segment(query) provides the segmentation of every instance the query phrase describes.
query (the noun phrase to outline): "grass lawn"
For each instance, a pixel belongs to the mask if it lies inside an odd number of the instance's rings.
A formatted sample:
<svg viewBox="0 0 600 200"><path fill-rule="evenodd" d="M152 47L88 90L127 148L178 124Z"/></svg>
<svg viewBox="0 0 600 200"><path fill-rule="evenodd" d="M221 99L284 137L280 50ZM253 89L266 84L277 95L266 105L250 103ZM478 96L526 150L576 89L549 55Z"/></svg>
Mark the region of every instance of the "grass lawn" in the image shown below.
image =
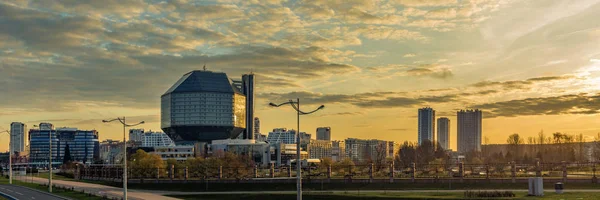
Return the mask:
<svg viewBox="0 0 600 200"><path fill-rule="evenodd" d="M411 200L422 199L465 199L462 193L457 192L453 193L442 192L438 193L389 193L385 194L381 193L366 193L358 194L354 192L346 194L342 193L330 194L307 194L303 195L303 199L310 200L347 200L370 199L379 199L383 200L388 199L407 199ZM248 199L273 200L285 200L287 199L292 200L296 198L295 194L289 193L291 194L239 194L217 195L173 195L172 197L189 200L195 199L212 200L225 200ZM563 193L565 194L546 193L544 197L527 197L525 193L520 192L516 193L517 197L511 198L479 198L482 199L503 199L526 200L530 199L541 200L547 199L558 200L588 200L600 199L600 193Z"/></svg>
<svg viewBox="0 0 600 200"><path fill-rule="evenodd" d="M53 190L53 194L60 196L69 198L74 199L98 200L102 200L104 198L91 195L89 195L79 191L73 191L65 189L61 189L54 187ZM37 190L47 192L48 188L47 186L40 185L40 184L24 182L16 180L13 179L13 184L16 185L23 186ZM8 184L9 180L5 177L1 177L0 180L0 184Z"/></svg>

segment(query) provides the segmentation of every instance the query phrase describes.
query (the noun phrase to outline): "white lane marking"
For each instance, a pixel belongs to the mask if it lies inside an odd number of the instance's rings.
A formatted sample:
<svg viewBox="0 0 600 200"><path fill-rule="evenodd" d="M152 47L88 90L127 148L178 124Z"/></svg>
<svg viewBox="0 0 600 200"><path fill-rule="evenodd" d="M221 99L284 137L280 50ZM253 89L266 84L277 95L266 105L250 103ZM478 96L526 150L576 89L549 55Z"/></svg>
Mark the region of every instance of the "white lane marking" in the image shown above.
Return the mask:
<svg viewBox="0 0 600 200"><path fill-rule="evenodd" d="M15 191L16 194L23 195L22 193L18 192Z"/></svg>
<svg viewBox="0 0 600 200"><path fill-rule="evenodd" d="M35 197L31 197L31 199L35 199Z"/></svg>
<svg viewBox="0 0 600 200"><path fill-rule="evenodd" d="M8 190L6 191L13 192L13 191L9 189L5 189Z"/></svg>

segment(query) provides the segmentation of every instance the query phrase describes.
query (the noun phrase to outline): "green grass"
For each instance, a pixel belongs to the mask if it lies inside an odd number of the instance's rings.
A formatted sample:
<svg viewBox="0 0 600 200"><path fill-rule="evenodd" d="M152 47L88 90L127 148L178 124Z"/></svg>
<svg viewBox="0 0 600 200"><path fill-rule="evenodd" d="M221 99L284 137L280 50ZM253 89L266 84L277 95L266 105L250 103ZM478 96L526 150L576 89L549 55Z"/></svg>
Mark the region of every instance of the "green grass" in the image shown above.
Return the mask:
<svg viewBox="0 0 600 200"><path fill-rule="evenodd" d="M422 199L465 199L462 193L458 192L420 193L363 193L351 192L353 193L317 194L304 194L302 199L311 200L347 200L370 199L378 199L382 200L389 199L407 199L411 200ZM296 198L295 194L292 193L288 194L237 194L215 195L173 195L172 197L188 200L196 199L211 200L224 200L247 199L274 200L284 200L288 199L292 200ZM526 193L519 192L515 198L480 198L483 199L500 199L523 200L543 200L547 199L558 200L587 200L600 199L600 193L563 193L565 194L546 193L544 197L530 197L526 196Z"/></svg>
<svg viewBox="0 0 600 200"><path fill-rule="evenodd" d="M99 200L105 199L104 198L86 194L80 191L73 191L65 189L53 187L53 191L52 193L56 195L73 199ZM22 186L41 191L47 192L48 190L48 186L32 183L24 182L16 180L13 179L13 184L16 185ZM5 177L1 177L0 180L0 184L8 184L9 180Z"/></svg>

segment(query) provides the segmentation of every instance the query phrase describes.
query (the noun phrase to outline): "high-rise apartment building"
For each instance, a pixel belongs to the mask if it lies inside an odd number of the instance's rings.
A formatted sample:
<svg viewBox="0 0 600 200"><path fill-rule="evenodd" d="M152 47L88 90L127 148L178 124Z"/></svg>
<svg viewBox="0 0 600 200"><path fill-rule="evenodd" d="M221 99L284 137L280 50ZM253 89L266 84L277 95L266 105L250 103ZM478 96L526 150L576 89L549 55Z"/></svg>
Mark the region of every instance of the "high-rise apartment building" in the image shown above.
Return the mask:
<svg viewBox="0 0 600 200"><path fill-rule="evenodd" d="M29 135L27 131L27 126L24 124L20 122L12 122L10 126L10 148L12 152L24 152L28 150L26 149L29 144L29 139L28 137Z"/></svg>
<svg viewBox="0 0 600 200"><path fill-rule="evenodd" d="M437 142L441 148L445 150L449 150L450 146L449 144L450 140L449 137L450 125L450 121L448 118L442 117L443 118L438 118L437 123Z"/></svg>
<svg viewBox="0 0 600 200"><path fill-rule="evenodd" d="M482 135L482 114L481 110L461 110L457 112L457 139L458 151L464 153L472 151L481 151Z"/></svg>
<svg viewBox="0 0 600 200"><path fill-rule="evenodd" d="M257 117L255 117L254 120L254 132L255 136L256 134L260 134L260 119Z"/></svg>
<svg viewBox="0 0 600 200"><path fill-rule="evenodd" d="M427 140L431 142L435 142L434 134L435 132L435 110L431 108L427 107L426 108L422 108L418 110L418 144L420 145L425 141Z"/></svg>
<svg viewBox="0 0 600 200"><path fill-rule="evenodd" d="M331 128L329 127L320 127L316 129L317 140L325 140L330 141L331 139Z"/></svg>

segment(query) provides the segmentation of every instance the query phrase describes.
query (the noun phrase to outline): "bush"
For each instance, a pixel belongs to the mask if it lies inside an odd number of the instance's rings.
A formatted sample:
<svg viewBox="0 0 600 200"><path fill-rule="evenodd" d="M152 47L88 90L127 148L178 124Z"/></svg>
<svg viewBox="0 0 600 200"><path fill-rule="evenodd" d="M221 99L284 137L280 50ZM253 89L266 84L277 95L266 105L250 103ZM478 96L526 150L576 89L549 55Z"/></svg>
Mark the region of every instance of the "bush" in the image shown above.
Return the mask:
<svg viewBox="0 0 600 200"><path fill-rule="evenodd" d="M470 191L465 191L464 193L464 197L467 198L490 198L509 197L514 197L516 196L513 192L509 191L476 191L478 192Z"/></svg>

